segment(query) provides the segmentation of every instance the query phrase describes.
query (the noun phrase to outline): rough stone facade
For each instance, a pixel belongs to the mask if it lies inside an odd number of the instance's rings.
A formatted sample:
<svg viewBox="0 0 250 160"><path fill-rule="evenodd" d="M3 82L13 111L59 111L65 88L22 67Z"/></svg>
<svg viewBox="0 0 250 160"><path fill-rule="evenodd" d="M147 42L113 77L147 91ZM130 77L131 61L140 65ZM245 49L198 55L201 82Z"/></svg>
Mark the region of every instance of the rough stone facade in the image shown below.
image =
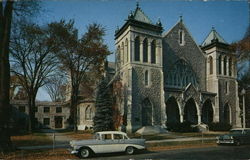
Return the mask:
<svg viewBox="0 0 250 160"><path fill-rule="evenodd" d="M126 22L121 28L116 31L115 36L117 52L116 53L116 72L120 77L126 93L120 107L126 122L125 127L128 132L133 132L143 126L152 125L159 125L164 127L168 122L177 123L187 121L197 124L206 124L214 122L230 123L233 127L238 127L241 125L240 120L240 112L238 100L238 85L236 79L236 56L230 51L229 46L219 34L213 28L201 46L197 45L181 18L168 32L162 33L162 27L159 20L155 25L151 21L137 5L136 10L129 15Z"/></svg>

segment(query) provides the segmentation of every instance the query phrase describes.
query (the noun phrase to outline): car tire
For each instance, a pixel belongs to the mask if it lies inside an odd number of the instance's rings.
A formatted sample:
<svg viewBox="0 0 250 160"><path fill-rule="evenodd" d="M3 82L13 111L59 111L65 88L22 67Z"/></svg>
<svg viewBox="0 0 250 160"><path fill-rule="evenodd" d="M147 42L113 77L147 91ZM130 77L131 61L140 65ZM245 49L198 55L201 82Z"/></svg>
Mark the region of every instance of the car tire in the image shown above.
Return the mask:
<svg viewBox="0 0 250 160"><path fill-rule="evenodd" d="M235 143L236 146L240 146L241 144L241 143L238 139Z"/></svg>
<svg viewBox="0 0 250 160"><path fill-rule="evenodd" d="M134 154L135 150L135 148L131 146L128 146L125 151L126 153L126 154L130 155Z"/></svg>
<svg viewBox="0 0 250 160"><path fill-rule="evenodd" d="M79 157L82 158L86 158L90 157L91 153L91 150L87 148L81 148L79 152Z"/></svg>

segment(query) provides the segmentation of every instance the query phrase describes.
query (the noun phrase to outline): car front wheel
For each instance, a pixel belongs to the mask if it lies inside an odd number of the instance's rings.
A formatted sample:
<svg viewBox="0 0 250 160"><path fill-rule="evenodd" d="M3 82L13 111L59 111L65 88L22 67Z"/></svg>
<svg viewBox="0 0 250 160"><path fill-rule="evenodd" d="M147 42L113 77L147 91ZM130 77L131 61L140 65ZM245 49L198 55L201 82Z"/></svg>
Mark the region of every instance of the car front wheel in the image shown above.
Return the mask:
<svg viewBox="0 0 250 160"><path fill-rule="evenodd" d="M81 148L79 154L80 158L88 158L89 157L91 153L90 154L90 149L86 148L82 148L82 150Z"/></svg>
<svg viewBox="0 0 250 160"><path fill-rule="evenodd" d="M236 146L240 146L241 144L240 140L237 140L235 143Z"/></svg>
<svg viewBox="0 0 250 160"><path fill-rule="evenodd" d="M131 155L135 152L135 150L132 146L128 146L126 149L126 154Z"/></svg>

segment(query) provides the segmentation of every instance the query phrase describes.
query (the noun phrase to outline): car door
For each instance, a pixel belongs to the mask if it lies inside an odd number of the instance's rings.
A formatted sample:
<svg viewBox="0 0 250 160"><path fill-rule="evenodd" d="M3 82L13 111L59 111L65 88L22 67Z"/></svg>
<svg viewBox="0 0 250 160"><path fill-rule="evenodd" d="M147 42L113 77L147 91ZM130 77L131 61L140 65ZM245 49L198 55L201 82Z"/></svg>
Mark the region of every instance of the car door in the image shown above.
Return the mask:
<svg viewBox="0 0 250 160"><path fill-rule="evenodd" d="M250 144L250 129L246 129L245 131L246 133L245 137L246 135L245 141L246 139L246 143Z"/></svg>
<svg viewBox="0 0 250 160"><path fill-rule="evenodd" d="M103 144L102 142L100 153L106 153L113 152L113 147L114 149L113 144L112 134L102 134L102 138Z"/></svg>
<svg viewBox="0 0 250 160"><path fill-rule="evenodd" d="M120 152L124 151L124 139L122 134L113 134L113 147L114 145L113 151L116 152Z"/></svg>

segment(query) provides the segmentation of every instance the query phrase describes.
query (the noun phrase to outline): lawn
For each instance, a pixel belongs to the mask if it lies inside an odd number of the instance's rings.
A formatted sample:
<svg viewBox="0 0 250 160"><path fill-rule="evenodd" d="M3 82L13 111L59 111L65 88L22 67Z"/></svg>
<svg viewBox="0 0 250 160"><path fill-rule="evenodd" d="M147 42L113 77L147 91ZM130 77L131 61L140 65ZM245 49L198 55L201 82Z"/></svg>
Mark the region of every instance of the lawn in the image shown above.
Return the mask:
<svg viewBox="0 0 250 160"><path fill-rule="evenodd" d="M11 136L11 139L13 143L16 147L25 146L30 146L43 145L47 145L52 144L52 140L47 136L45 135L47 134L41 133L30 133L32 134L27 134Z"/></svg>

